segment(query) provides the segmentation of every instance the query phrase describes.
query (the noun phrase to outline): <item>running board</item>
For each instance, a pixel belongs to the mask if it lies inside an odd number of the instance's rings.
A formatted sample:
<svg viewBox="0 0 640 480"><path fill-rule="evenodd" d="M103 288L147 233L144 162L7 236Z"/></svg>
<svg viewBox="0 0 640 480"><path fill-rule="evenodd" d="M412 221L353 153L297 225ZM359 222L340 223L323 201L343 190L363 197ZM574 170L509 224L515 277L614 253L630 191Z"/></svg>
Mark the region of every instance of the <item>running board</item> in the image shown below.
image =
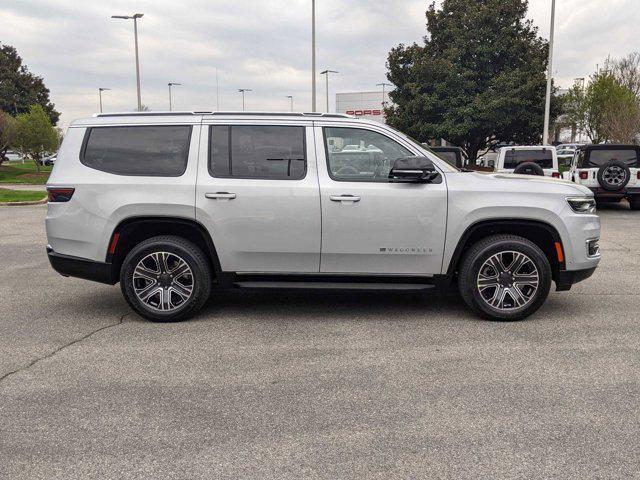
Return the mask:
<svg viewBox="0 0 640 480"><path fill-rule="evenodd" d="M307 282L299 281L240 281L232 283L235 288L258 289L313 289L336 290L382 290L405 291L424 291L434 289L435 285L422 283L387 283L367 282L363 283L351 282L329 282L311 281Z"/></svg>

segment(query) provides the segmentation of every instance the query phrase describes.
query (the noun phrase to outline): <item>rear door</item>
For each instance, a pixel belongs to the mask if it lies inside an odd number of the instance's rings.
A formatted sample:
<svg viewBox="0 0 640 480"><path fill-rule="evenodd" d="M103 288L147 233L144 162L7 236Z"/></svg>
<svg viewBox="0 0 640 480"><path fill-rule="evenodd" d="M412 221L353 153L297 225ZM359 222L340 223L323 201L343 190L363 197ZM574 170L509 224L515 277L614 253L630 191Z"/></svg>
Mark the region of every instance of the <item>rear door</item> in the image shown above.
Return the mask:
<svg viewBox="0 0 640 480"><path fill-rule="evenodd" d="M213 119L204 119L200 145L200 156L196 194L196 217L210 232L223 270L237 272L284 272L297 273L318 272L320 255L320 206L312 126L310 122L226 121Z"/></svg>
<svg viewBox="0 0 640 480"><path fill-rule="evenodd" d="M521 163L534 163L541 167L545 176L552 176L558 172L558 167L557 156L553 154L555 149L544 148L538 149L528 149L506 148L504 152L504 159L501 171L512 173Z"/></svg>
<svg viewBox="0 0 640 480"><path fill-rule="evenodd" d="M363 273L383 275L432 275L441 273L447 214L447 190L444 175L440 175L439 183L422 184L388 183L388 175L395 159L406 156L423 155L403 138L384 128L366 124L316 122L316 142L322 213L322 240L321 273Z"/></svg>

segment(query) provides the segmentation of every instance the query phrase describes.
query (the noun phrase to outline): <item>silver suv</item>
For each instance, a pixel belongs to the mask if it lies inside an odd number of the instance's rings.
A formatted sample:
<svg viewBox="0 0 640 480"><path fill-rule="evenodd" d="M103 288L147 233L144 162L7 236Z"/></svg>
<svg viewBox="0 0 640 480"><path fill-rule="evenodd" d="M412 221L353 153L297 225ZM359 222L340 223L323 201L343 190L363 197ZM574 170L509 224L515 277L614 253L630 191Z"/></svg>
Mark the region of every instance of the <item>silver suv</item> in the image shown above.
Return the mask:
<svg viewBox="0 0 640 480"><path fill-rule="evenodd" d="M546 299L553 280L560 291L592 275L599 261L600 224L592 193L587 187L544 177L476 173L457 170L415 141L384 125L339 114L176 112L168 113L102 114L74 122L68 130L48 184L47 249L52 267L62 274L120 286L127 301L139 315L157 321L184 320L198 311L211 295L224 295L224 288L298 288L415 290L448 289L456 284L464 300L477 313L489 319L520 320L535 312Z"/></svg>

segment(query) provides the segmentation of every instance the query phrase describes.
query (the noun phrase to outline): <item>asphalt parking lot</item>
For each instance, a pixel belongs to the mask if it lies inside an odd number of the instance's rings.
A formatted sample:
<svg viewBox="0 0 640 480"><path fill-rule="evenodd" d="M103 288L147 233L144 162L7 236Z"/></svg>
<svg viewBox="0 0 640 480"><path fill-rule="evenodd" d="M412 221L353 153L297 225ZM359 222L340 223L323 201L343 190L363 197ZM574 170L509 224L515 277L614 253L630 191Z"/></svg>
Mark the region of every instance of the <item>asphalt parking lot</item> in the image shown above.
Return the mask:
<svg viewBox="0 0 640 480"><path fill-rule="evenodd" d="M631 212L625 204L601 210L603 260L594 277L564 293L553 293L537 315L520 323L495 323L476 319L462 304L460 297L388 293L229 293L210 302L196 320L177 324L151 324L130 313L118 288L59 276L49 267L44 250L44 207L0 207L0 479L21 479L362 478L640 478L640 212Z"/></svg>

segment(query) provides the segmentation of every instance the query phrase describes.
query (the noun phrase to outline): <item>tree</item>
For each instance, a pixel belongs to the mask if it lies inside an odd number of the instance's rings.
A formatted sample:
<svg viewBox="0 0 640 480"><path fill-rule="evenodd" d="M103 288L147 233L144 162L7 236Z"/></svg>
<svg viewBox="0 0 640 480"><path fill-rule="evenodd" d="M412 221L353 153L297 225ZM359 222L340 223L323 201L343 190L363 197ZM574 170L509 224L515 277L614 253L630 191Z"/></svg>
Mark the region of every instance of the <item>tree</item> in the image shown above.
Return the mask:
<svg viewBox="0 0 640 480"><path fill-rule="evenodd" d="M42 78L31 73L23 63L21 58L14 47L0 44L0 109L14 116L23 113L27 113L32 105L38 104L43 108L52 124L56 126L60 115L55 109L55 105L49 100L49 91L46 87Z"/></svg>
<svg viewBox="0 0 640 480"><path fill-rule="evenodd" d="M587 112L586 92L583 85L576 82L567 92L564 96L564 107L565 113L564 115L566 123L571 126L573 132L577 131L581 132L586 130Z"/></svg>
<svg viewBox="0 0 640 480"><path fill-rule="evenodd" d="M586 96L587 108L587 132L594 143L598 143L615 140L624 143L633 142L633 137L638 133L637 124L624 125L623 121L632 121L637 107L637 97L629 88L621 84L619 80L608 71L598 73L593 76L589 85ZM630 130L636 130L630 134Z"/></svg>
<svg viewBox="0 0 640 480"><path fill-rule="evenodd" d="M470 159L474 160L480 150L499 140L526 143L539 142L542 137L548 43L537 35L537 30L530 21L525 19L528 5L526 0L444 0L440 10L432 2L426 13L428 34L424 39L424 45L400 45L390 51L388 58L388 79L397 87L389 95L395 104L385 110L390 124L423 142L433 138L444 138L464 148ZM552 121L558 114L557 103L552 110Z"/></svg>
<svg viewBox="0 0 640 480"><path fill-rule="evenodd" d="M620 84L626 87L633 92L635 96L640 96L640 52L633 52L625 57L612 61L610 66L613 74Z"/></svg>
<svg viewBox="0 0 640 480"><path fill-rule="evenodd" d="M41 171L39 161L46 152L56 151L58 144L58 135L41 105L34 105L30 108L28 113L19 114L16 119L18 125L18 129L16 141L16 147L24 157L32 159L35 163L37 171Z"/></svg>
<svg viewBox="0 0 640 480"><path fill-rule="evenodd" d="M15 118L7 113L0 110L0 165L7 160L6 155L7 150L13 146L16 140L18 129L18 124Z"/></svg>

